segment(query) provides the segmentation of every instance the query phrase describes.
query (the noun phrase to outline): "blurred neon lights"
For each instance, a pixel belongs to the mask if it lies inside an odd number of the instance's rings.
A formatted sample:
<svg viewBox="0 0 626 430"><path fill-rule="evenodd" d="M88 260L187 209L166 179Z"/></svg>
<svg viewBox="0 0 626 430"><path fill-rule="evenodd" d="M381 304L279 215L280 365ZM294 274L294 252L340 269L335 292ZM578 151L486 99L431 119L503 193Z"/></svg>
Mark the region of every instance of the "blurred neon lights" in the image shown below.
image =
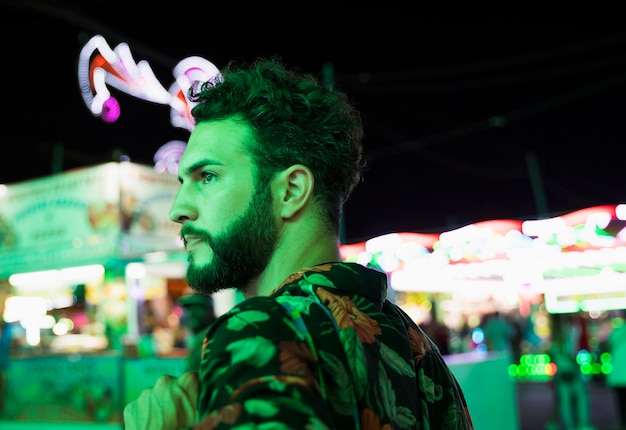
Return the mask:
<svg viewBox="0 0 626 430"><path fill-rule="evenodd" d="M524 354L521 356L518 364L511 364L508 369L509 376L514 379L521 381L532 381L537 382L544 381L548 381L554 377L558 371L557 365L553 362L548 354L543 353L541 354ZM613 366L611 362L612 358L610 354L605 352L598 357L597 354L584 350L580 350L576 356L576 360L583 378L587 380L597 376L601 377L612 372Z"/></svg>
<svg viewBox="0 0 626 430"><path fill-rule="evenodd" d="M179 140L172 140L160 147L154 155L155 170L160 173L169 173L176 176L178 175L178 163L186 147L186 143Z"/></svg>
<svg viewBox="0 0 626 430"><path fill-rule="evenodd" d="M520 357L519 364L510 364L508 370L509 376L514 379L521 381L526 381L541 382L550 380L555 375L557 368L555 364L550 360L550 356L547 354L525 354Z"/></svg>
<svg viewBox="0 0 626 430"><path fill-rule="evenodd" d="M542 294L546 292L546 300L551 312L571 311L564 308L592 310L623 307L626 299L626 211L623 204L591 207L550 219L522 221L497 220L473 224L440 234L396 233L376 237L361 243L340 245L343 260L374 267L389 274L391 287L399 291L443 292L464 291L505 291ZM601 293L593 302L589 296L584 301L577 298L568 304L564 296L558 305L551 295L570 295L590 292Z"/></svg>
<svg viewBox="0 0 626 430"><path fill-rule="evenodd" d="M80 283L93 282L101 279L104 275L104 267L101 265L91 265L87 266L83 266L66 268L58 270L53 270L15 274L11 275L8 280L12 286L23 289L49 287L60 285L69 285L73 283Z"/></svg>
<svg viewBox="0 0 626 430"><path fill-rule="evenodd" d="M146 60L135 61L127 43L120 43L112 50L102 35L96 35L86 43L79 54L78 67L78 82L84 102L93 115L101 117L103 121L112 123L117 121L121 114L121 108L117 99L110 94L109 86L129 95L146 101L170 106L170 119L173 126L191 131L195 126L191 111L194 105L187 97L188 90L195 85L208 81L215 82L221 79L221 73L213 63L199 56L191 56L183 59L173 69L174 81L167 90L159 81ZM177 166L182 152L178 150L180 141L171 141L164 145L155 155L155 169L160 172L177 175ZM176 151L169 150L174 146Z"/></svg>
<svg viewBox="0 0 626 430"><path fill-rule="evenodd" d="M193 105L186 97L188 89L199 82L220 80L221 75L217 67L209 61L201 57L195 56L184 58L173 69L174 81L167 90L159 81L146 60L135 61L127 43L120 43L112 50L102 35L96 35L86 43L79 54L78 67L78 82L84 102L93 115L102 117L104 121L115 122L121 114L121 109L118 101L111 94L108 87L112 87L131 96L155 103L169 105L171 109L171 121L173 126L193 130L194 124L190 112Z"/></svg>

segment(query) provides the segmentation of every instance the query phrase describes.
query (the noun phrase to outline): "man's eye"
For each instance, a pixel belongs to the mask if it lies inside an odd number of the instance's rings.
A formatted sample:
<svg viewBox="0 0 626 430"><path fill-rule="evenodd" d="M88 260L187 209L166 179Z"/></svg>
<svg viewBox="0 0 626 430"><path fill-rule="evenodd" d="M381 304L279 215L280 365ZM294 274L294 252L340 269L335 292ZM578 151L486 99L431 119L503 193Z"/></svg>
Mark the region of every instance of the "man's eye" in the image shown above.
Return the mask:
<svg viewBox="0 0 626 430"><path fill-rule="evenodd" d="M207 183L213 181L215 178L215 174L211 172L203 172L202 175L203 183Z"/></svg>

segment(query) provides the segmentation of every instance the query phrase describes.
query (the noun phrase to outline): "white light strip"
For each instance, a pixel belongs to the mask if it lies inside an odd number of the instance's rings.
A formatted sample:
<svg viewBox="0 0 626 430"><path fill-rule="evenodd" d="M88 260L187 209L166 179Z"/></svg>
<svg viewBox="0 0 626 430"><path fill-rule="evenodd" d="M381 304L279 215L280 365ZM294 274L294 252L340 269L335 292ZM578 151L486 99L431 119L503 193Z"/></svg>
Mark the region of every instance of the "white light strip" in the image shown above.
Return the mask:
<svg viewBox="0 0 626 430"><path fill-rule="evenodd" d="M34 287L38 288L53 287L69 285L76 283L84 283L96 281L104 275L104 267L101 265L90 265L88 266L81 266L68 268L57 270L52 270L14 274L9 277L8 281L12 286L22 288L29 288Z"/></svg>

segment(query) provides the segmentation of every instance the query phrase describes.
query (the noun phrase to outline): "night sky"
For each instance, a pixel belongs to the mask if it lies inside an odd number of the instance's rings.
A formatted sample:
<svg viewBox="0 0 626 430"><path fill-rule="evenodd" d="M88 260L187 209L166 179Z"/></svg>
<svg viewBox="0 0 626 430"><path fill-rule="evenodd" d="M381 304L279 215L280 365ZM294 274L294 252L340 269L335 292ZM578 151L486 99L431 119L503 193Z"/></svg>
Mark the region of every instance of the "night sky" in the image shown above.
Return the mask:
<svg viewBox="0 0 626 430"><path fill-rule="evenodd" d="M53 172L112 161L122 153L137 163L152 164L155 151L170 140L188 140L188 131L171 125L169 107L132 98L111 90L121 105L121 118L111 125L92 115L82 101L75 69L81 47L91 36L102 34L111 47L126 41L136 61L147 60L166 89L173 81L172 68L183 58L198 54L221 68L229 59L279 55L290 65L317 74L331 64L335 85L346 91L362 113L367 128L365 144L369 167L365 181L359 185L345 209L345 241L349 243L394 231L438 232L489 219L524 219L551 216L596 205L626 202L626 129L626 30L618 11L580 12L571 17L554 16L522 17L518 14L430 15L417 9L348 7L336 2L318 2L291 10L265 4L252 11L209 4L180 10L175 7L152 9L156 3L107 1L0 1L1 45L5 102L0 183L13 183L46 176ZM62 158L55 163L53 147L63 148Z"/></svg>

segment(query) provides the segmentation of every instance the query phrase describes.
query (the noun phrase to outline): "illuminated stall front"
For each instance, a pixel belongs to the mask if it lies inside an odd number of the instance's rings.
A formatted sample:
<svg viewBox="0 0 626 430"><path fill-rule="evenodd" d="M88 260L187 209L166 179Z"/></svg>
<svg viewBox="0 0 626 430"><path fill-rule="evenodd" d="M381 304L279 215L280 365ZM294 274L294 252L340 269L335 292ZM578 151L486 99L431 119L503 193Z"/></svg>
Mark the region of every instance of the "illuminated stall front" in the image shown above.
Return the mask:
<svg viewBox="0 0 626 430"><path fill-rule="evenodd" d="M364 242L342 246L342 259L379 268L389 274L391 288L397 293L446 293L458 302L471 301L471 296L476 297L475 306L465 310L482 312L483 298L490 297L494 301L524 306L524 298L543 296L547 310L552 313L619 309L626 308L626 205L618 204L592 207L548 219L526 220L491 220L468 225L458 229L437 234L395 233L373 238ZM458 316L446 315L452 320Z"/></svg>
<svg viewBox="0 0 626 430"><path fill-rule="evenodd" d="M126 162L113 162L5 186L0 191L0 281L3 294L3 335L11 340L0 354L4 355L6 382L0 418L15 421L63 421L120 423L122 406L134 392L132 385L122 383L125 366L133 366L136 384L150 386L157 372L174 367L179 371L183 369L185 349L175 347L178 321L171 321L177 316L173 304L187 286L184 280L186 260L179 234L179 226L168 218L169 209L179 186L176 176L157 172L153 167ZM147 366L155 370L146 374ZM171 358L167 363L159 358Z"/></svg>

